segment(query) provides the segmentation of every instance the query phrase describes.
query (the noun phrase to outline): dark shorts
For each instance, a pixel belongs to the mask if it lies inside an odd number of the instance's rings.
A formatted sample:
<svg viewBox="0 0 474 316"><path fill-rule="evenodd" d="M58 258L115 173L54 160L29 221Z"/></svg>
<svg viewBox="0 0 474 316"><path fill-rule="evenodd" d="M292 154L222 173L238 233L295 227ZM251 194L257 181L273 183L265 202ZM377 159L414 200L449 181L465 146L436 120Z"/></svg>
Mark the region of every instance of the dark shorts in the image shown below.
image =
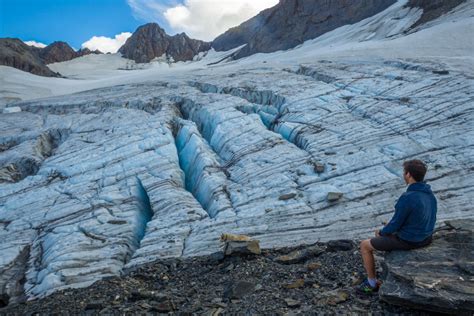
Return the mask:
<svg viewBox="0 0 474 316"><path fill-rule="evenodd" d="M409 250L424 247L428 245L432 242L432 237L430 236L424 240L419 242L411 242L405 241L401 239L396 235L390 235L388 236L381 236L370 239L370 242L373 248L380 251L403 250Z"/></svg>

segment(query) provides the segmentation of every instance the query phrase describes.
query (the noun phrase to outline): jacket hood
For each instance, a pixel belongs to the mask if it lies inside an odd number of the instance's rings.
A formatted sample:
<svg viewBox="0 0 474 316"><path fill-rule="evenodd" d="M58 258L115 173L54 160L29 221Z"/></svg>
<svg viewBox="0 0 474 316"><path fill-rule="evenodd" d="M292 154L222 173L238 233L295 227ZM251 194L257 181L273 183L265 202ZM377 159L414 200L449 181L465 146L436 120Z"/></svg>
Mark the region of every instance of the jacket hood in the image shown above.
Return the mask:
<svg viewBox="0 0 474 316"><path fill-rule="evenodd" d="M412 191L418 191L428 193L432 193L432 191L430 185L429 185L424 182L417 182L409 185L407 189L407 192Z"/></svg>

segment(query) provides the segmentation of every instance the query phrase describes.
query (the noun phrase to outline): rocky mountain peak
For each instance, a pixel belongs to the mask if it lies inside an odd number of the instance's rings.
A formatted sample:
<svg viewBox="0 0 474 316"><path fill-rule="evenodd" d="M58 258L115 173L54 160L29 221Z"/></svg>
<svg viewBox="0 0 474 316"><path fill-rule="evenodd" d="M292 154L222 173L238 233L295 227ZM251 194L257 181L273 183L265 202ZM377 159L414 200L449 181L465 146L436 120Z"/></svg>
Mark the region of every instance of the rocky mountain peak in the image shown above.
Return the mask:
<svg viewBox="0 0 474 316"><path fill-rule="evenodd" d="M97 50L91 51L90 49L86 48L82 48L76 52L77 57L79 57L91 54L101 54L103 53L99 50Z"/></svg>
<svg viewBox="0 0 474 316"><path fill-rule="evenodd" d="M76 53L73 48L69 46L66 42L56 41L42 49L39 56L43 59L46 64L65 61L70 60L76 57Z"/></svg>
<svg viewBox="0 0 474 316"><path fill-rule="evenodd" d="M28 45L19 39L15 38L2 38L0 41L0 65L9 66L38 75L45 76L60 76L60 74L54 72L49 69L46 64L66 61L89 54L102 54L99 50L92 51L86 48L80 50L76 52L70 45L65 42L59 41L54 42L44 48L40 48Z"/></svg>
<svg viewBox="0 0 474 316"><path fill-rule="evenodd" d="M134 60L139 63L146 63L157 57L165 56L171 58L175 61L183 61L192 60L194 56L203 51L209 50L211 46L210 43L189 38L184 32L173 36L168 35L157 23L150 23L139 27L119 50L123 57Z"/></svg>
<svg viewBox="0 0 474 316"><path fill-rule="evenodd" d="M42 50L39 48L29 46L19 39L15 38L2 38L0 41L0 65L3 65L12 67L38 75L45 76L49 76L53 77L59 75L52 71L47 67L39 56Z"/></svg>

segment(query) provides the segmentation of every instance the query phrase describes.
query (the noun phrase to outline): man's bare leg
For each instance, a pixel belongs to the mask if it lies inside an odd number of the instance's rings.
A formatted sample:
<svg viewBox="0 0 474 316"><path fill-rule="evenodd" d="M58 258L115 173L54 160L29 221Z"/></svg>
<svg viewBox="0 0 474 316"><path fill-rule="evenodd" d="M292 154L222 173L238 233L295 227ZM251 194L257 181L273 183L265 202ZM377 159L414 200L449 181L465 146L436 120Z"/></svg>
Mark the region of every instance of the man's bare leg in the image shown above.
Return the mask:
<svg viewBox="0 0 474 316"><path fill-rule="evenodd" d="M370 242L370 239L365 239L367 240L363 240L360 244L360 250L363 261L364 267L367 273L369 279L376 279L375 262L373 252L375 250L372 246Z"/></svg>

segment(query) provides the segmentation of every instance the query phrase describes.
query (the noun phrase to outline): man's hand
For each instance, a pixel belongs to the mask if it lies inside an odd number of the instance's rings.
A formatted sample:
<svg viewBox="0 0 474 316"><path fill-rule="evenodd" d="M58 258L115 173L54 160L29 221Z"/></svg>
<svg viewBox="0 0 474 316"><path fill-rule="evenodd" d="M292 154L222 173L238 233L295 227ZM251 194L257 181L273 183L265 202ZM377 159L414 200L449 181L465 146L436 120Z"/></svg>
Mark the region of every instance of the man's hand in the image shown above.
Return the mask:
<svg viewBox="0 0 474 316"><path fill-rule="evenodd" d="M375 237L379 237L380 235L380 230L376 230L375 233Z"/></svg>

